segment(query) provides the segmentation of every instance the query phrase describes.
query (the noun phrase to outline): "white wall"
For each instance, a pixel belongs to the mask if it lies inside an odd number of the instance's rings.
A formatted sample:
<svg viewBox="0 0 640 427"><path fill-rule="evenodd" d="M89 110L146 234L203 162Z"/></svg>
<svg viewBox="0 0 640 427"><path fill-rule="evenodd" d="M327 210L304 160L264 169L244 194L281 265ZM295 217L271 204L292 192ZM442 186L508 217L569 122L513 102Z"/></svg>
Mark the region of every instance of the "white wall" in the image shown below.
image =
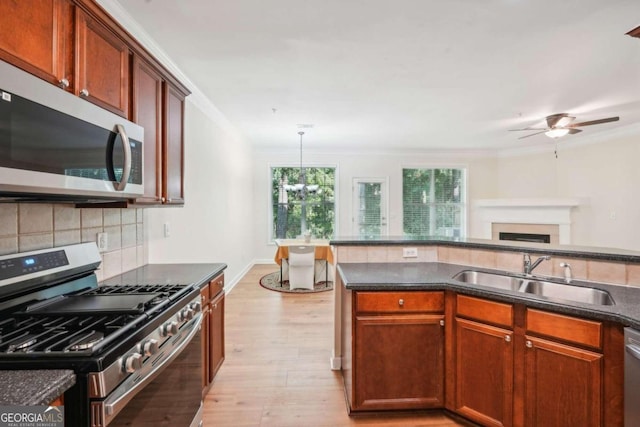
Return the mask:
<svg viewBox="0 0 640 427"><path fill-rule="evenodd" d="M253 168L250 144L231 132L223 125L204 113L187 98L185 109L185 207L180 207L145 209L145 222L149 249L148 262L156 263L222 262L228 264L226 279L228 283L236 279L253 261L252 249L255 238L253 234ZM171 237L164 238L163 227L164 223L170 223Z"/></svg>
<svg viewBox="0 0 640 427"><path fill-rule="evenodd" d="M338 210L338 222L336 236L341 237L353 235L351 218L352 200L352 183L354 178L387 177L389 185L389 236L402 236L402 167L468 167L468 200L495 197L496 183L495 159L471 155L447 155L392 151L385 153L330 153L304 149L305 166L333 166L337 168L337 187L336 195ZM293 145L290 151L255 151L254 158L255 213L254 217L255 229L255 254L257 259L265 261L272 260L276 248L269 242L270 176L270 166L299 166L299 148Z"/></svg>
<svg viewBox="0 0 640 427"><path fill-rule="evenodd" d="M577 140L573 143L569 138L559 141L557 159L552 145L543 153L516 156L500 157L497 162L498 184L498 198L546 197L573 197L584 198L586 204L572 211L572 244L640 250L640 176L640 135L625 135L611 138L603 142L582 144Z"/></svg>

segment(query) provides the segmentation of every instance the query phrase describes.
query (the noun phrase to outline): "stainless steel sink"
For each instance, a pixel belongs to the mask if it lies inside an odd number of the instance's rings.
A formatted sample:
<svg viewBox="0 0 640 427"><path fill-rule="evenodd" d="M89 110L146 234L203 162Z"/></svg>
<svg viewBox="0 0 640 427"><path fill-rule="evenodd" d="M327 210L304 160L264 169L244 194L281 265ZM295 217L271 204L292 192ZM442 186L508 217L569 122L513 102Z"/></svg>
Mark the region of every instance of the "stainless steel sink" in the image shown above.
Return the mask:
<svg viewBox="0 0 640 427"><path fill-rule="evenodd" d="M541 281L528 281L522 290L523 292L554 299L559 299L582 303L598 305L614 305L615 303L608 292L596 288L572 286L572 285Z"/></svg>
<svg viewBox="0 0 640 427"><path fill-rule="evenodd" d="M506 290L517 291L552 299L559 299L574 302L598 305L615 305L614 300L608 292L596 288L576 286L568 284L550 282L531 278L525 278L503 274L491 273L472 270L465 270L455 275L452 279L471 284L485 286Z"/></svg>
<svg viewBox="0 0 640 427"><path fill-rule="evenodd" d="M523 279L507 275L491 273L469 270L465 270L455 275L452 279L471 284L486 286L502 289L517 291L525 281Z"/></svg>

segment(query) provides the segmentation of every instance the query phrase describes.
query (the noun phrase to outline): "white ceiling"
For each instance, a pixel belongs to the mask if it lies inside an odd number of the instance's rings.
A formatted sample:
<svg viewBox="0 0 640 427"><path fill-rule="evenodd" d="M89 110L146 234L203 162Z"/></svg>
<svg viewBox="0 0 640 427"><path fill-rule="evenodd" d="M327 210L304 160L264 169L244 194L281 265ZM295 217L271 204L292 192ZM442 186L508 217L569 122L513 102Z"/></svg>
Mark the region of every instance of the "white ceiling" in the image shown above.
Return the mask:
<svg viewBox="0 0 640 427"><path fill-rule="evenodd" d="M544 134L518 141L526 133L508 132L511 128L534 126L551 113L571 112L580 121L619 115L619 122L587 127L579 134L565 137L564 141L603 137L640 124L640 40L624 35L640 24L640 0L141 0L117 1L243 135L258 147L276 148L298 146L297 124L315 124L305 135L305 147L333 149L396 149L462 150L501 149L551 143Z"/></svg>

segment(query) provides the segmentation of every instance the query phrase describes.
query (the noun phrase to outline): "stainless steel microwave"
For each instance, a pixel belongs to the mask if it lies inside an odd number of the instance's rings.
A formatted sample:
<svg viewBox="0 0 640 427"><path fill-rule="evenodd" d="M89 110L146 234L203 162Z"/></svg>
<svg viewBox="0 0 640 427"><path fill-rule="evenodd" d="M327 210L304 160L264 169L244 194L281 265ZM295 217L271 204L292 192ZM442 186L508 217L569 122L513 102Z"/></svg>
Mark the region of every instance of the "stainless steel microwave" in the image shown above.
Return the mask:
<svg viewBox="0 0 640 427"><path fill-rule="evenodd" d="M108 200L134 198L143 194L143 151L142 146L144 131L140 126L64 91L5 62L0 60L0 200Z"/></svg>

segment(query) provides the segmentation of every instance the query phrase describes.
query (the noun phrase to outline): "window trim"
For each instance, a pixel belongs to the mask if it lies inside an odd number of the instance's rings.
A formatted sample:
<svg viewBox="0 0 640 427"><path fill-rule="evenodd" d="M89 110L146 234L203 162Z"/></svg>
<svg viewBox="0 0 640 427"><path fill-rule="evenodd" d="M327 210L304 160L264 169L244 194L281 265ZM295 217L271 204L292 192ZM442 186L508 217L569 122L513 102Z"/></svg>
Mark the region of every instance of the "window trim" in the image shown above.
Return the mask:
<svg viewBox="0 0 640 427"><path fill-rule="evenodd" d="M401 235L405 236L404 228L402 224L402 220L404 217L404 201L402 193L403 179L403 169L460 169L464 170L464 177L463 181L465 190L464 193L464 207L461 211L464 217L464 221L462 223L461 232L464 237L468 237L470 215L469 214L470 209L469 202L469 165L466 163L431 163L427 164L400 164L399 176L400 186L399 185L401 208L401 219L400 226Z"/></svg>
<svg viewBox="0 0 640 427"><path fill-rule="evenodd" d="M295 162L267 162L266 177L267 187L266 191L267 221L266 225L267 229L266 237L268 246L276 246L275 239L272 235L273 227L273 208L271 196L272 168L300 168L300 163L294 163ZM334 180L335 184L334 191L334 214L335 218L334 227L334 234L338 237L340 224L339 211L339 190L340 186L339 177L339 168L337 164L317 163L305 163L302 164L306 168L334 168Z"/></svg>

